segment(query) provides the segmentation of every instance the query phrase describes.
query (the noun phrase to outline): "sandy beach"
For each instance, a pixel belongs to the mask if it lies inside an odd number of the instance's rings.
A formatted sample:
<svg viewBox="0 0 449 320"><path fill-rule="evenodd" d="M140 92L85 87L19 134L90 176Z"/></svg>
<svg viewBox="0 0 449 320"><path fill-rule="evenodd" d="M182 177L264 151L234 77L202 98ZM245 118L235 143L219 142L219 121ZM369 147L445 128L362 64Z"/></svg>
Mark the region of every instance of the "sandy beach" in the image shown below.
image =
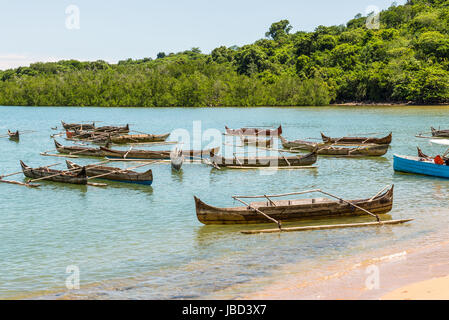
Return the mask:
<svg viewBox="0 0 449 320"><path fill-rule="evenodd" d="M419 282L406 286L402 287L391 292L387 294L382 297L383 300L449 300L449 276L441 277Z"/></svg>

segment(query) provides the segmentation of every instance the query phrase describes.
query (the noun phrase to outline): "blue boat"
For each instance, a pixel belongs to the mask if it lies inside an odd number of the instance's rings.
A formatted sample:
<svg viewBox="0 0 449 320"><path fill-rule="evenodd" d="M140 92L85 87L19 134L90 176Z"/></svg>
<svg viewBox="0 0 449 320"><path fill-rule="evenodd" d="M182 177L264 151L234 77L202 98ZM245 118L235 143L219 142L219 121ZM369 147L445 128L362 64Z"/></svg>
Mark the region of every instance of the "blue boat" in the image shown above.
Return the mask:
<svg viewBox="0 0 449 320"><path fill-rule="evenodd" d="M435 164L433 160L427 158L408 156L394 155L394 170L400 172L412 173L445 178L449 178L449 165L441 165Z"/></svg>

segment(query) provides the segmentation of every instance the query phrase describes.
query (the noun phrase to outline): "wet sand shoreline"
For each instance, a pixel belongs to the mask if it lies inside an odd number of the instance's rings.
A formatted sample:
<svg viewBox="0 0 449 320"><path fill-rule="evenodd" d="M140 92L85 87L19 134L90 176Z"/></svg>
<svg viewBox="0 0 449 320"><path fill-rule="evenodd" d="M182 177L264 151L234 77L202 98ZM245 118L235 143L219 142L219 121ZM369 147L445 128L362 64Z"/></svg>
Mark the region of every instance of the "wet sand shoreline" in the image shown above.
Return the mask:
<svg viewBox="0 0 449 320"><path fill-rule="evenodd" d="M256 293L252 293L242 298L247 299L288 300L302 300L307 299L330 300L341 299L345 300L414 299L449 299L449 241L435 245L394 253L364 261L326 277L319 281L315 281L305 284L297 275L293 274L266 287Z"/></svg>

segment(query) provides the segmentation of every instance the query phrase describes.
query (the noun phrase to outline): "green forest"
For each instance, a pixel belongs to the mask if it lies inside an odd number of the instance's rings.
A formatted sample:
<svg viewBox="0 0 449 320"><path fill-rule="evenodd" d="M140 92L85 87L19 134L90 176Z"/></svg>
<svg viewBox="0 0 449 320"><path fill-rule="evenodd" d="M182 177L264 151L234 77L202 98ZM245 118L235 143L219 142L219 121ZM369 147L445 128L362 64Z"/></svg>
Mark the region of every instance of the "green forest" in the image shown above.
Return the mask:
<svg viewBox="0 0 449 320"><path fill-rule="evenodd" d="M240 47L218 47L209 54L204 54L197 48L178 53L159 53L156 58L130 59L111 64L104 61L86 62L68 60L51 63L35 63L27 67L0 71L0 105L37 106L126 106L147 107L192 106L277 106L324 105L347 102L436 104L449 102L449 2L441 0L410 0L404 5L393 5L380 13L380 27L375 29L366 27L367 17L358 14L345 25L331 26L319 26L312 32L292 32L293 27L287 19L273 23L259 41Z"/></svg>

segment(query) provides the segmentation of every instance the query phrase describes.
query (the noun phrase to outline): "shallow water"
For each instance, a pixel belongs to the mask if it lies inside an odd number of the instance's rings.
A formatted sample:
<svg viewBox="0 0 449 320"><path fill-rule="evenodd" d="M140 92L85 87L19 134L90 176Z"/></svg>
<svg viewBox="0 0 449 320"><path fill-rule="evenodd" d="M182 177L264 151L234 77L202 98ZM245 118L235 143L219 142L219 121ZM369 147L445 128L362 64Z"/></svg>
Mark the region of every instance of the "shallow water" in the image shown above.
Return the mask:
<svg viewBox="0 0 449 320"><path fill-rule="evenodd" d="M291 265L297 265L300 271L317 275L336 260L369 255L371 251L397 249L441 242L447 239L449 180L394 173L392 166L393 153L415 155L417 144L428 154L443 153L442 147L429 145L427 140L413 137L419 132L430 131L430 126L446 128L448 107L414 107L241 108L178 108L156 109L122 108L37 108L1 107L0 133L6 133L7 129L35 130L35 133L24 133L18 143L0 137L0 175L20 170L19 159L32 166L62 163L58 168L63 168L64 158L44 157L38 153L54 149L51 127L60 126L60 121L73 122L88 120L102 120L98 125L130 123L132 130L153 133L163 133L185 128L191 134L201 126L203 132L208 129L224 130L224 125L234 128L245 126L282 126L287 139L320 138L320 131L335 137L350 134L376 133L379 137L393 131L393 143L385 157L368 159L318 158L317 169L285 170L270 173L251 170L214 170L206 165L185 163L181 173L173 173L168 164L156 164L139 170L153 168L154 181L151 187L112 183L106 188L75 186L44 182L38 190L0 183L0 298L67 296L81 298L165 298L240 297L243 291L250 292L269 282ZM411 218L416 220L406 226L375 228L331 230L282 234L244 235L237 232L248 227L230 226L203 226L196 218L193 194L207 203L218 206L235 206L231 195L273 194L319 188L350 199L370 197L389 184L395 184L394 208L390 214L394 219ZM79 266L81 290L68 292L65 287L68 265ZM193 147L212 145L207 139L203 143L197 137L190 141ZM79 163L94 163L97 159L73 159ZM116 163L120 167L132 167L134 163ZM22 175L9 178L23 182ZM70 143L59 137L64 144Z"/></svg>

